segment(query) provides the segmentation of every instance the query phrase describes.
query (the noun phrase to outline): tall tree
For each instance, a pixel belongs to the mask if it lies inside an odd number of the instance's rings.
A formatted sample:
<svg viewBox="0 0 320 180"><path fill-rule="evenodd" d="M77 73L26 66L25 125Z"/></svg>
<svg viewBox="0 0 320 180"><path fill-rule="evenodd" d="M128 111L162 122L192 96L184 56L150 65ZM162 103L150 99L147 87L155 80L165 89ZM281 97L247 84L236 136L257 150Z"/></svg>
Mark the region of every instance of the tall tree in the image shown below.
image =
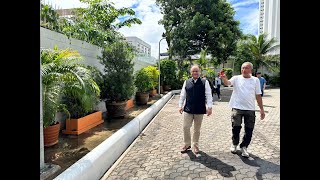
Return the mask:
<svg viewBox="0 0 320 180"><path fill-rule="evenodd" d="M113 3L106 0L81 0L79 1L88 4L88 8L76 8L72 10L73 16L69 18L60 18L54 9L48 5L41 4L41 17L40 21L41 25L50 29L64 34L70 37L85 41L89 43L94 44L101 47L104 47L106 43L113 43L115 39L122 36L117 30L123 26L127 26L129 27L133 24L140 24L142 23L139 19L135 17L135 12L130 8L124 8L116 9ZM126 16L126 20L116 23L117 19L122 16Z"/></svg>
<svg viewBox="0 0 320 180"><path fill-rule="evenodd" d="M160 7L161 13L163 14L163 18L159 23L164 25L166 32L166 39L168 44L170 56L177 56L183 59L187 58L189 56L200 53L202 49L207 49L208 53L212 55L213 60L215 56L219 64L220 63L224 62L229 55L232 54L236 46L235 42L241 34L241 32L238 26L239 22L233 19L235 13L232 7L224 0L156 0L156 2Z"/></svg>

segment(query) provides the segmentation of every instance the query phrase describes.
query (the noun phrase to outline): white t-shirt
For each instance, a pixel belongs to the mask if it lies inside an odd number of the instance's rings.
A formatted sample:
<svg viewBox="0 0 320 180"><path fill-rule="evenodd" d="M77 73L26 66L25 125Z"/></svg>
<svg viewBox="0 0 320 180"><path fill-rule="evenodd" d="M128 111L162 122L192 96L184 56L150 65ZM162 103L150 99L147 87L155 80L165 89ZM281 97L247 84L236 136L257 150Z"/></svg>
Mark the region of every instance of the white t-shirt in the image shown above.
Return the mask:
<svg viewBox="0 0 320 180"><path fill-rule="evenodd" d="M258 78L253 76L249 78L245 78L241 75L236 75L238 76L234 76L229 80L233 86L233 92L230 99L229 103L229 107L243 110L255 110L255 106L256 94L261 94L260 82Z"/></svg>

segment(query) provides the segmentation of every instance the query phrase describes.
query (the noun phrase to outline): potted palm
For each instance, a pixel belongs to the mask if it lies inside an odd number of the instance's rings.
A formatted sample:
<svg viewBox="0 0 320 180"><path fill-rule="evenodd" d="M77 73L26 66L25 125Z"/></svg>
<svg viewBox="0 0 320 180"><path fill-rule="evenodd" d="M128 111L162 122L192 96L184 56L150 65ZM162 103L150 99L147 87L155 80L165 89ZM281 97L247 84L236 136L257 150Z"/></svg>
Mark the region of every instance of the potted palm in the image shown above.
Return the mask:
<svg viewBox="0 0 320 180"><path fill-rule="evenodd" d="M71 134L78 135L104 122L102 118L102 111L96 111L95 107L99 102L99 97L100 91L99 87L93 78L91 70L94 67L89 67L82 64L78 64L76 70L77 74L81 81L74 81L74 79L65 79L66 83L64 88L62 101L66 106L70 114L70 118L66 119L66 130L62 130L64 134Z"/></svg>
<svg viewBox="0 0 320 180"><path fill-rule="evenodd" d="M101 98L105 101L107 110L108 117L124 117L126 113L126 108L127 102L132 96L134 92L134 87L133 80L134 82L133 69L133 57L134 59L133 47L128 44L122 37L118 37L114 42L107 45L103 48L102 52L102 56L98 57L101 63L104 67L104 74L102 75L103 83L100 87L101 91Z"/></svg>
<svg viewBox="0 0 320 180"><path fill-rule="evenodd" d="M66 112L68 114L64 104L61 103L61 99L63 88L64 80L68 72L73 72L73 66L68 66L64 60L72 55L65 52L67 51L59 51L57 47L54 47L54 49L43 49L40 54L41 60L41 65L42 87L42 93L43 117L44 146L52 146L58 143L58 139L60 130L60 123L56 120L56 116L57 112L62 111Z"/></svg>
<svg viewBox="0 0 320 180"><path fill-rule="evenodd" d="M137 105L146 105L149 99L149 92L150 90L153 86L152 80L152 75L148 72L146 68L141 68L136 74L134 83L137 89L136 96L136 101Z"/></svg>

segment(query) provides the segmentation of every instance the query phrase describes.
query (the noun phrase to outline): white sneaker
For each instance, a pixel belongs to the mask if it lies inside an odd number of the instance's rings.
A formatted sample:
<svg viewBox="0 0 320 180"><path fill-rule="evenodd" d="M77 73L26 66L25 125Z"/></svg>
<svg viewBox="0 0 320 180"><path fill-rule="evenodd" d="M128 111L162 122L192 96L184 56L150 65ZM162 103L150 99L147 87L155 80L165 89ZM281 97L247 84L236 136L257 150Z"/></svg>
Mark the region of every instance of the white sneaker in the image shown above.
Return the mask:
<svg viewBox="0 0 320 180"><path fill-rule="evenodd" d="M245 157L249 158L249 153L247 152L247 148L246 147L242 147L241 149L242 153L242 156Z"/></svg>
<svg viewBox="0 0 320 180"><path fill-rule="evenodd" d="M236 153L237 149L237 145L233 145L233 143L230 148L231 153Z"/></svg>

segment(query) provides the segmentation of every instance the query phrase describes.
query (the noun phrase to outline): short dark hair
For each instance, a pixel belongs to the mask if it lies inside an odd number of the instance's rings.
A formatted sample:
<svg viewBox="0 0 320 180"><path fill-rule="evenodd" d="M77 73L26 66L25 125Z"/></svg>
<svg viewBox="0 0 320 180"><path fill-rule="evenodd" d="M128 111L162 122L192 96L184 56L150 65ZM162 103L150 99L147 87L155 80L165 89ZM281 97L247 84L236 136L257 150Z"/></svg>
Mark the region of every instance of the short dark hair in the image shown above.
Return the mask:
<svg viewBox="0 0 320 180"><path fill-rule="evenodd" d="M256 74L261 74L261 72L257 72Z"/></svg>

